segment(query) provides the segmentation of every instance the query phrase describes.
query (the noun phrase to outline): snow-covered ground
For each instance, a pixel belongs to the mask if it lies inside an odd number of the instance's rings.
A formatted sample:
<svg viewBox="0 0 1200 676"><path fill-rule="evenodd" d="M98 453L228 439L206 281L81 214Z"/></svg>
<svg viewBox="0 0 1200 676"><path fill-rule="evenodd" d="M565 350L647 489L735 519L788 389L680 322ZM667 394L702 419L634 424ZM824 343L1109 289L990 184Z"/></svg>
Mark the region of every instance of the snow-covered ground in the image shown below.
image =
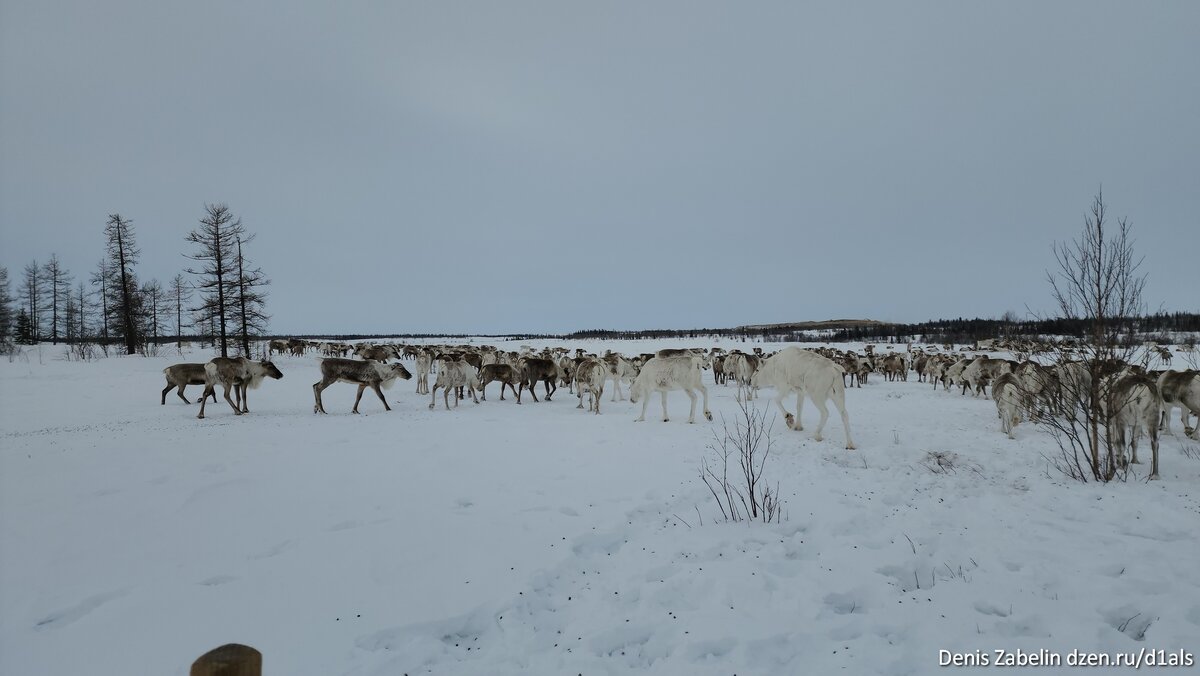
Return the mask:
<svg viewBox="0 0 1200 676"><path fill-rule="evenodd" d="M250 393L251 415L236 418L223 401L202 421L172 393L161 407L162 367L207 355L108 358L89 363L66 362L49 345L0 366L0 675L185 674L194 657L229 641L261 649L265 674L828 674L925 674L938 670L939 649L966 652L1008 649L1120 653L1200 649L1200 461L1186 457L1177 419L1162 444L1162 481L1146 483L1144 465L1128 483L1104 486L1073 484L1047 468L1050 438L1024 425L1013 442L1001 435L992 401L879 378L846 394L857 451L848 451L835 414L821 443L810 436L817 412L806 407L804 433L775 427L778 440L766 473L785 498L782 524L725 524L697 473L716 424L736 411L732 387L709 386L716 423L686 424L687 397L671 394L672 422L633 422L638 406L604 400L600 417L583 413L564 389L549 403L500 401L494 383L487 402L431 411L410 380L389 391L390 414L368 392L360 416L349 415L354 388L337 384L324 394L329 416L313 416L311 384L318 379L315 357L276 359L285 376ZM582 342L588 350L640 352L698 341ZM955 470L935 474L924 462L930 452L953 454Z"/></svg>

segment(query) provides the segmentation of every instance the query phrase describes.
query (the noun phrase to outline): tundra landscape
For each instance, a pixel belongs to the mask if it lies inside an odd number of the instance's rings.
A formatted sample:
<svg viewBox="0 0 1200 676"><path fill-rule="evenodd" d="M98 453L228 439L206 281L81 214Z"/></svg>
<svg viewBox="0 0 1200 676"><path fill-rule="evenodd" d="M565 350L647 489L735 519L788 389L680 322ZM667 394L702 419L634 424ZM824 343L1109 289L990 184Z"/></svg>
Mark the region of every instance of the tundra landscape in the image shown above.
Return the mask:
<svg viewBox="0 0 1200 676"><path fill-rule="evenodd" d="M732 2L692 1L377 3L0 0L0 676L328 676L929 674L1015 667L1025 674L1195 672L1200 642L1200 219L1200 2Z"/></svg>
<svg viewBox="0 0 1200 676"><path fill-rule="evenodd" d="M848 669L858 673L923 673L939 649L1114 652L1186 648L1200 629L1200 546L1191 527L1199 515L1200 445L1186 437L1177 412L1158 436L1156 481L1144 429L1139 461L1122 481L1080 483L1054 468L1060 453L1050 433L1025 421L1006 436L989 386L979 397L964 377L943 377L940 365L979 355L1008 362L1013 353L881 344L788 345L734 340L513 341L479 338L453 343L397 343L385 363L357 360L373 380L400 373L383 392L391 411L369 393L352 413L357 387L333 384L322 395L327 415L314 415L313 387L331 378L318 343L269 357L283 378L249 390L250 412L238 417L220 395L198 422L200 385L158 402L165 367L208 355L202 347L76 363L51 346L28 347L0 366L0 408L4 415L0 579L5 673L119 673L129 656L111 647L139 645L139 661L160 673L186 673L188 659L231 640L259 648L275 673L747 673ZM479 404L436 389L453 365L430 355L512 359L520 372L521 350L575 367L576 349L610 373L657 350L698 346L695 370L714 420L709 423L681 389L667 392L667 423L656 392L638 389L638 376L630 372L616 401L614 381L556 372L557 392L546 402L544 380L502 401L495 381ZM813 390L794 430L770 401L778 392L727 370L732 357L753 358L775 351L813 347L864 367L841 388L850 427L843 429L834 402L822 442L816 440L818 392ZM743 418L738 385L749 405L766 419L762 481L779 500L774 517L755 516L735 497L742 522L732 522L699 474L705 465L721 474L719 440ZM431 366L431 395L415 391L420 365ZM746 491L739 467L730 466L734 488ZM45 403L71 398L70 415ZM1196 353L1171 350L1176 366ZM880 366L905 361L898 373Z"/></svg>

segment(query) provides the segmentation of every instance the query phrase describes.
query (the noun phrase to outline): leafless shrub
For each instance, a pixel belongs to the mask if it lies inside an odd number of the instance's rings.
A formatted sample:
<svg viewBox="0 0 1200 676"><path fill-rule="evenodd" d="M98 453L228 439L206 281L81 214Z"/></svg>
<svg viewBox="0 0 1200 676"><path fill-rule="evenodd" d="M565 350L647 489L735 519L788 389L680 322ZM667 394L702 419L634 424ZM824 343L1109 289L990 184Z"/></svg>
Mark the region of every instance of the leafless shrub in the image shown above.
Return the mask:
<svg viewBox="0 0 1200 676"><path fill-rule="evenodd" d="M1050 465L1069 478L1084 482L1093 481L1106 482L1126 478L1126 468L1117 460L1125 454L1115 453L1109 439L1113 413L1124 403L1115 401L1111 377L1124 365L1133 362L1137 342L1128 339L1135 329L1131 320L1144 312L1143 292L1146 276L1138 273L1142 259L1135 259L1129 223L1122 217L1114 228L1108 223L1102 194L1096 196L1078 239L1055 244L1053 250L1058 270L1046 274L1059 315L1065 318L1082 318L1088 320L1087 334L1078 341L1062 341L1055 347L1056 386L1041 394L1045 406L1034 408L1030 419L1052 435L1060 451L1044 456Z"/></svg>
<svg viewBox="0 0 1200 676"><path fill-rule="evenodd" d="M1184 443L1181 447L1181 454L1189 460L1200 461L1200 446L1189 443Z"/></svg>
<svg viewBox="0 0 1200 676"><path fill-rule="evenodd" d="M720 433L714 431L714 443L708 446L713 456L701 459L700 476L713 496L726 521L760 520L765 523L779 522L782 516L778 483L772 488L764 478L764 471L772 449L774 417L768 423L765 412L742 400L738 402L739 412L732 425L722 417L722 429Z"/></svg>
<svg viewBox="0 0 1200 676"><path fill-rule="evenodd" d="M956 474L960 470L965 470L981 475L981 466L976 463L966 460L957 454L952 452L930 451L925 456L918 464L930 472L937 474Z"/></svg>
<svg viewBox="0 0 1200 676"><path fill-rule="evenodd" d="M18 357L22 355L22 350L15 342L9 341L0 341L0 355L7 357L10 363L14 362Z"/></svg>
<svg viewBox="0 0 1200 676"><path fill-rule="evenodd" d="M78 361L89 362L98 358L100 353L97 345L93 342L86 340L78 340L69 344L65 353L65 356L68 361Z"/></svg>

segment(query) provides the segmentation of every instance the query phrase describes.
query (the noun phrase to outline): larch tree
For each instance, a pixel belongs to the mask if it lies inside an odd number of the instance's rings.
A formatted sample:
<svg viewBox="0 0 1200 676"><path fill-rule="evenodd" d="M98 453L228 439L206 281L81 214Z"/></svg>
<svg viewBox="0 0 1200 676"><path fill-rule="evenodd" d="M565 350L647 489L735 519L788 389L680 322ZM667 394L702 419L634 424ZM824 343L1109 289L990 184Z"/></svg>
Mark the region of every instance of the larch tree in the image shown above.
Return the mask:
<svg viewBox="0 0 1200 676"><path fill-rule="evenodd" d="M245 236L244 227L225 204L205 204L205 216L200 219L199 225L186 235L186 241L197 245L196 251L186 257L197 262L197 266L185 271L198 277L195 286L200 295L200 305L196 308L200 323L208 323L214 327L214 339L218 341L221 357L228 357L230 300L231 283L236 275L235 267L236 243Z"/></svg>
<svg viewBox="0 0 1200 676"><path fill-rule="evenodd" d="M270 282L260 268L254 267L243 255L243 243L250 241L240 239L236 241L234 277L231 290L233 304L232 313L237 337L240 342L242 352L247 358L251 356L250 339L265 334L269 317L265 312L266 293L264 289Z"/></svg>
<svg viewBox="0 0 1200 676"><path fill-rule="evenodd" d="M123 218L118 214L111 214L105 228L106 252L109 272L107 285L109 291L108 310L113 319L112 326L122 339L127 354L135 354L139 343L139 316L143 310L134 269L141 253L137 245L131 221Z"/></svg>
<svg viewBox="0 0 1200 676"><path fill-rule="evenodd" d="M185 304L191 300L192 294L191 286L187 283L182 274L177 274L171 281L168 291L169 300L175 310L175 334L177 338L177 347L181 347L184 325L183 321Z"/></svg>
<svg viewBox="0 0 1200 676"><path fill-rule="evenodd" d="M12 335L13 325L13 312L8 269L5 267L0 267L0 343L7 343Z"/></svg>
<svg viewBox="0 0 1200 676"><path fill-rule="evenodd" d="M90 275L90 282L99 297L101 308L101 324L98 328L98 332L107 355L107 347L110 337L110 328L108 298L109 266L106 258L98 262L97 269Z"/></svg>
<svg viewBox="0 0 1200 676"><path fill-rule="evenodd" d="M30 334L35 342L41 334L41 319L40 315L41 303L44 293L42 271L41 267L35 260L25 266L19 293L23 308L26 312Z"/></svg>
<svg viewBox="0 0 1200 676"><path fill-rule="evenodd" d="M56 254L52 254L42 270L45 290L45 297L50 315L50 339L56 345L59 337L60 320L59 311L70 295L70 288L72 280L70 273L63 268Z"/></svg>
<svg viewBox="0 0 1200 676"><path fill-rule="evenodd" d="M153 279L142 285L140 292L142 296L146 332L156 343L161 335L160 330L168 308L168 297L165 291L157 280Z"/></svg>

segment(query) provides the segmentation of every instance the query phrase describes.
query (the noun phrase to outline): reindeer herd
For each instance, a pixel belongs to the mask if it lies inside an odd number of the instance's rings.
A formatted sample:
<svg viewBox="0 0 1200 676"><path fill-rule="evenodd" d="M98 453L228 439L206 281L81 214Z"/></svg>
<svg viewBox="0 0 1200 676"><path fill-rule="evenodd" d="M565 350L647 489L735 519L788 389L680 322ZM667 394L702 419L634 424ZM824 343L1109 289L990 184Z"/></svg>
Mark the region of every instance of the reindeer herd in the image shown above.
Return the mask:
<svg viewBox="0 0 1200 676"><path fill-rule="evenodd" d="M630 401L643 404L637 421L644 421L651 395L660 393L663 422L668 421L667 392L681 390L690 398L689 424L695 422L697 400L701 399L704 418L712 420L703 372L711 369L714 385L735 385L739 401L756 398L761 387L774 390L773 400L790 429L803 430L802 413L805 398L811 399L821 415L813 437L821 442L831 401L841 417L847 449L855 449L845 404L845 388L862 387L874 373L890 381L906 381L913 372L919 382L977 397L992 396L1002 432L1015 439L1014 430L1023 420L1034 420L1047 409L1069 410L1092 389L1092 371L1076 360L1048 366L1025 356L1027 348L1010 346L1020 358L1013 360L929 346L901 351L889 347L880 355L871 344L861 353L824 347L811 350L790 347L774 352L690 348L629 355L607 351L601 355L561 347L508 351L489 346L319 343L294 339L269 341L269 354L301 356L313 350L324 356L320 364L321 380L313 385L314 413L325 413L321 393L337 381L358 386L352 412L357 414L363 393L370 387L387 410L391 410L382 390L414 376L401 361L414 364L417 394L430 395L429 409L435 408L439 389L447 411L468 396L477 403L486 400L487 385L498 382L502 401L508 389L520 405L526 392L537 403L536 385L541 384L547 402L564 386L578 399L577 408L599 415L605 388L611 389L611 401L623 400L622 383L628 386ZM1200 425L1189 424L1191 415L1200 415L1200 371L1149 371L1143 366L1117 362L1103 366L1104 419L1110 421L1109 436L1122 451L1128 443L1132 462L1137 463L1137 438L1148 435L1152 449L1152 478L1158 475L1158 430L1170 430L1169 413L1179 407L1186 436L1200 441ZM205 364L177 364L164 370L168 386L162 390L162 405L173 388L184 402L186 385L204 385L198 417L203 419L207 400L215 401L218 384L236 416L249 412L245 396L266 378L283 378L274 363L241 358L216 358ZM796 395L795 414L784 407L784 398ZM990 344L976 346L983 349L1008 349Z"/></svg>

